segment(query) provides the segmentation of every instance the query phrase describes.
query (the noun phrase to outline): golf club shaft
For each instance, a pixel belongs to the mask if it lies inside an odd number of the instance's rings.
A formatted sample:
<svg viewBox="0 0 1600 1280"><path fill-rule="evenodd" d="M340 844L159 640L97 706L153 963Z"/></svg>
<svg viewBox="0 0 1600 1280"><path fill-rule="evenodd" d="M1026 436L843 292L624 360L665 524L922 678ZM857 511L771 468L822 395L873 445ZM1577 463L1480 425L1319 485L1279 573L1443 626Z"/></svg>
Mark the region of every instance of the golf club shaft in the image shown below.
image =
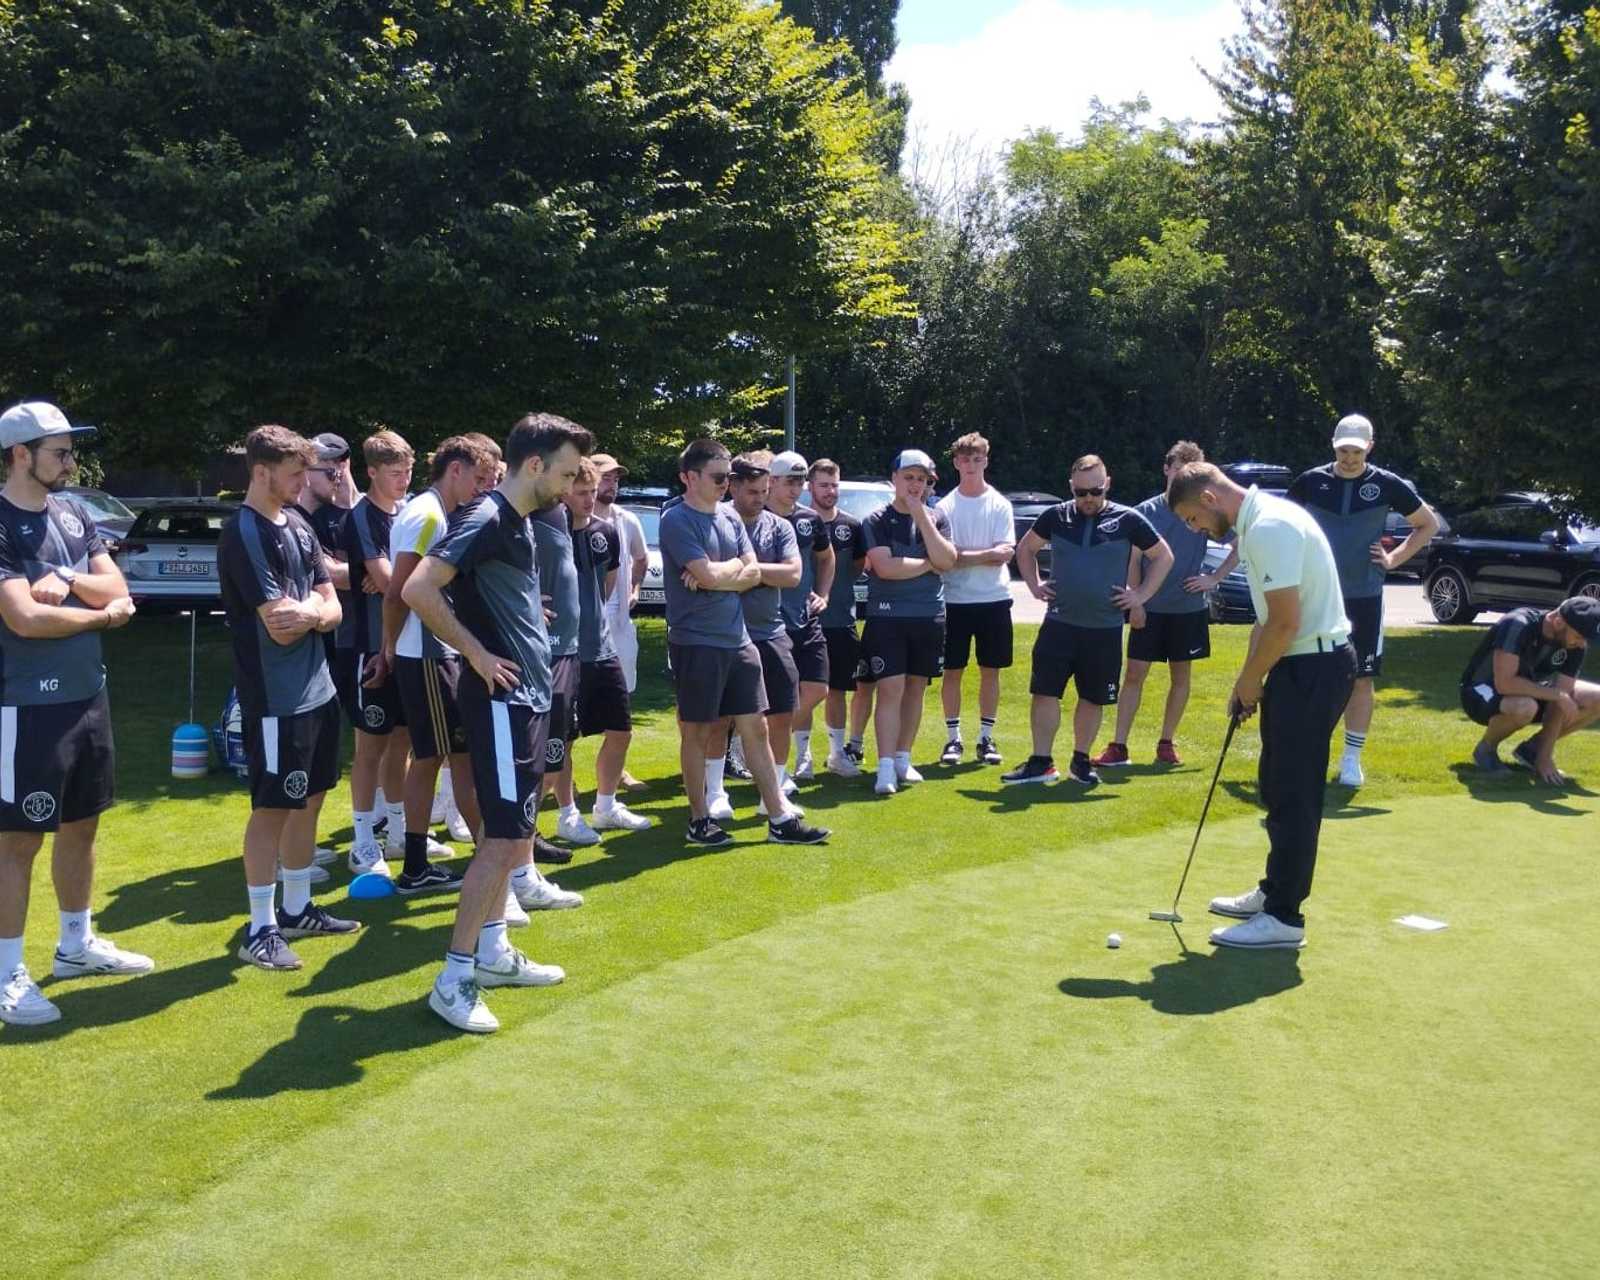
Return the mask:
<svg viewBox="0 0 1600 1280"><path fill-rule="evenodd" d="M1231 715L1218 760L1186 862L1173 902L1172 913L1174 917L1178 917L1178 906L1193 861L1225 759L1239 721L1239 716L1235 713Z"/></svg>

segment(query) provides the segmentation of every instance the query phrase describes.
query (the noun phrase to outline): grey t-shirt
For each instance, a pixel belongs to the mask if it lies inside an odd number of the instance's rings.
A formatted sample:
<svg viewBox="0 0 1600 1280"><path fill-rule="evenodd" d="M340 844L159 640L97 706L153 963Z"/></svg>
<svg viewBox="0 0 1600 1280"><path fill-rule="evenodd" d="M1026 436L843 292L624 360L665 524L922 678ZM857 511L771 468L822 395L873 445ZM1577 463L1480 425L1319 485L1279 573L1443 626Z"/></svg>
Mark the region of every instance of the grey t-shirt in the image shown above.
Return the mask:
<svg viewBox="0 0 1600 1280"><path fill-rule="evenodd" d="M1385 570L1371 559L1371 547L1381 539L1390 509L1410 517L1423 503L1413 487L1401 477L1369 464L1359 476L1348 480L1338 475L1332 463L1302 473L1291 485L1286 496L1308 509L1327 536L1338 569L1342 593L1347 599L1381 596L1387 576Z"/></svg>
<svg viewBox="0 0 1600 1280"><path fill-rule="evenodd" d="M0 622L0 686L5 706L69 703L94 698L106 684L100 634L94 630L67 637L49 639L21 637ZM87 573L89 559L106 551L91 517L76 500L66 495L50 494L44 511L30 511L0 497L0 580L19 579L30 585L58 567ZM69 594L63 607L86 608L75 594ZM51 744L21 743L24 750L41 750Z"/></svg>
<svg viewBox="0 0 1600 1280"><path fill-rule="evenodd" d="M1183 585L1187 579L1205 572L1205 556L1209 540L1206 534L1193 531L1169 508L1165 494L1158 494L1134 508L1168 544L1174 556L1174 564L1155 595L1146 606L1147 611L1163 614L1201 612L1208 608L1205 592L1187 592ZM1234 536L1230 530L1225 540L1231 542Z"/></svg>
<svg viewBox="0 0 1600 1280"><path fill-rule="evenodd" d="M914 619L943 619L945 608L942 574L931 570L911 579L887 580L869 572L867 618ZM910 514L897 511L891 502L884 505L862 522L863 550L867 551L883 546L896 558L927 558L926 546ZM927 511L936 530L949 539L951 530L946 512L931 506Z"/></svg>
<svg viewBox="0 0 1600 1280"><path fill-rule="evenodd" d="M837 507L833 519L823 522L835 552L835 572L833 584L821 621L824 629L855 628L855 584L865 552L861 521Z"/></svg>
<svg viewBox="0 0 1600 1280"><path fill-rule="evenodd" d="M573 556L578 576L580 612L579 657L582 663L595 663L617 656L605 605L605 586L607 576L617 571L621 564L621 540L617 527L608 521L593 518L582 528L572 530Z"/></svg>
<svg viewBox="0 0 1600 1280"><path fill-rule="evenodd" d="M555 616L548 624L552 657L566 657L578 654L581 617L578 574L575 563L567 506L558 501L550 507L530 514L529 523L534 535L541 592L550 598L546 605Z"/></svg>
<svg viewBox="0 0 1600 1280"><path fill-rule="evenodd" d="M745 528L759 563L766 564L780 563L800 556L793 526L789 521L764 509L754 520L746 523ZM782 608L783 589L771 586L758 586L742 594L741 599L746 628L751 639L761 641L773 639L785 630Z"/></svg>
<svg viewBox="0 0 1600 1280"><path fill-rule="evenodd" d="M806 506L797 504L787 517L782 517L791 527L795 536L801 561L801 579L797 586L782 590L782 613L785 629L792 631L800 631L810 623L809 597L815 589L817 557L829 547L829 530L817 512Z"/></svg>
<svg viewBox="0 0 1600 1280"><path fill-rule="evenodd" d="M1036 520L1031 532L1050 543L1052 600L1047 609L1047 620L1088 628L1121 628L1124 614L1111 599L1112 590L1126 586L1131 546L1146 550L1155 545L1159 537L1144 516L1132 508L1109 501L1095 516L1084 516L1072 500L1047 509Z"/></svg>
<svg viewBox="0 0 1600 1280"><path fill-rule="evenodd" d="M721 503L713 513L701 512L685 501L663 509L659 530L669 638L672 643L738 649L750 642L738 591L692 591L683 585L681 576L685 565L697 559L720 562L739 558L753 550L743 523L730 506Z"/></svg>

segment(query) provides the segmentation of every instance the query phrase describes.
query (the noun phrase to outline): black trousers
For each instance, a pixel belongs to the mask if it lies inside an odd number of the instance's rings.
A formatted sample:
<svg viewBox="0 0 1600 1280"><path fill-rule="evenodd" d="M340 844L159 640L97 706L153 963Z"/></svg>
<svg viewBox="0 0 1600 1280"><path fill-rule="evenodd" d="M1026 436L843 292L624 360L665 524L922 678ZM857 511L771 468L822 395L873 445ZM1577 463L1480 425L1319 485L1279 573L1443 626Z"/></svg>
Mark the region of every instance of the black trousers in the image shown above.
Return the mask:
<svg viewBox="0 0 1600 1280"><path fill-rule="evenodd" d="M1265 875L1259 884L1265 896L1265 911L1287 925L1301 927L1304 921L1299 908L1310 893L1316 861L1330 754L1330 736L1352 692L1357 663L1353 649L1347 645L1329 651L1285 657L1273 667L1264 686L1260 709L1261 750L1258 775L1270 845Z"/></svg>

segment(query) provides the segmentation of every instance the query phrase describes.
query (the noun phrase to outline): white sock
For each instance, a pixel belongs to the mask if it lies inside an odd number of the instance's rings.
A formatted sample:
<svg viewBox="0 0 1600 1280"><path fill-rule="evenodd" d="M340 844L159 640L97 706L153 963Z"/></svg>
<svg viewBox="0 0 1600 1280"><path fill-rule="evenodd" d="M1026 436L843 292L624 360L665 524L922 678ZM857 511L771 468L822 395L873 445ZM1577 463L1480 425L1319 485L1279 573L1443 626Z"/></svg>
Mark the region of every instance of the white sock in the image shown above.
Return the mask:
<svg viewBox="0 0 1600 1280"><path fill-rule="evenodd" d="M10 973L22 964L23 950L23 938L19 936L14 938L0 938L0 978L8 977Z"/></svg>
<svg viewBox="0 0 1600 1280"><path fill-rule="evenodd" d="M961 730L959 717L953 719L948 719L945 721L947 732L947 742L961 742Z"/></svg>
<svg viewBox="0 0 1600 1280"><path fill-rule="evenodd" d="M893 761L897 771L902 773L911 767L910 751L898 751L894 753Z"/></svg>
<svg viewBox="0 0 1600 1280"><path fill-rule="evenodd" d="M311 873L310 867L296 870L284 868L281 873L283 888L283 910L287 915L296 916L305 910L311 901L310 889Z"/></svg>
<svg viewBox="0 0 1600 1280"><path fill-rule="evenodd" d="M877 773L880 778L894 778L896 774L895 760L893 756L880 757L877 762Z"/></svg>
<svg viewBox="0 0 1600 1280"><path fill-rule="evenodd" d="M437 793L441 796L447 805L454 803L452 776L449 766L445 765L439 771L436 788Z"/></svg>
<svg viewBox="0 0 1600 1280"><path fill-rule="evenodd" d="M787 765L776 767L776 781L780 790L782 790L789 777Z"/></svg>
<svg viewBox="0 0 1600 1280"><path fill-rule="evenodd" d="M474 978L475 956L447 950L443 978L446 984Z"/></svg>
<svg viewBox="0 0 1600 1280"><path fill-rule="evenodd" d="M599 814L609 812L615 807L615 793L602 793L596 792L594 811Z"/></svg>
<svg viewBox="0 0 1600 1280"><path fill-rule="evenodd" d="M378 811L387 809L387 800L384 790L381 785L375 788L375 799L373 809L375 815Z"/></svg>
<svg viewBox="0 0 1600 1280"><path fill-rule="evenodd" d="M403 803L386 805L388 821L386 836L391 842L401 843L406 832L405 807Z"/></svg>
<svg viewBox="0 0 1600 1280"><path fill-rule="evenodd" d="M60 930L59 949L63 955L74 955L81 951L93 938L91 923L91 911L86 909L80 912L60 912Z"/></svg>
<svg viewBox="0 0 1600 1280"><path fill-rule="evenodd" d="M255 932L263 928L276 927L276 917L274 909L275 883L270 883L263 886L247 885L251 922L251 932Z"/></svg>
<svg viewBox="0 0 1600 1280"><path fill-rule="evenodd" d="M706 792L708 799L724 790L725 764L725 757L719 757L714 760L705 760L706 786Z"/></svg>
<svg viewBox="0 0 1600 1280"><path fill-rule="evenodd" d="M520 886L525 888L537 881L538 875L535 865L530 861L518 867L512 873L511 880L513 887Z"/></svg>
<svg viewBox="0 0 1600 1280"><path fill-rule="evenodd" d="M838 755L842 755L844 750L846 730L842 727L838 728L829 727L827 731L832 753Z"/></svg>
<svg viewBox="0 0 1600 1280"><path fill-rule="evenodd" d="M477 947L476 960L481 963L491 963L504 952L509 949L506 939L506 923L503 919L485 923L480 932Z"/></svg>
<svg viewBox="0 0 1600 1280"><path fill-rule="evenodd" d="M797 766L810 752L810 743L811 735L810 731L799 731L794 734L795 750L795 759Z"/></svg>
<svg viewBox="0 0 1600 1280"><path fill-rule="evenodd" d="M353 810L354 844L359 847L375 843L373 825L376 820L376 810L365 812Z"/></svg>
<svg viewBox="0 0 1600 1280"><path fill-rule="evenodd" d="M559 808L559 818L569 822L578 820L580 816L578 805L575 802L567 805L561 805Z"/></svg>

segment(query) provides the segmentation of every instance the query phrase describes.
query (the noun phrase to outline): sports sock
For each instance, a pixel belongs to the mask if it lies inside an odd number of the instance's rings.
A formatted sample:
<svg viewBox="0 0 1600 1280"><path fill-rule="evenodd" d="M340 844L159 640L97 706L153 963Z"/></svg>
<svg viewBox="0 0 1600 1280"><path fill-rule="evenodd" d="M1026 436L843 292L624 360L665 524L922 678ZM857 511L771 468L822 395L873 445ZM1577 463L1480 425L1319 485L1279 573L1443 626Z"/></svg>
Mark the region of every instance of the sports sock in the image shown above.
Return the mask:
<svg viewBox="0 0 1600 1280"><path fill-rule="evenodd" d="M828 727L827 732L832 753L842 755L844 750L846 731L843 727L839 728Z"/></svg>
<svg viewBox="0 0 1600 1280"><path fill-rule="evenodd" d="M511 877L511 885L514 892L518 888L526 889L536 882L538 877L536 868L532 861L521 865L514 870Z"/></svg>
<svg viewBox="0 0 1600 1280"><path fill-rule="evenodd" d="M615 805L615 793L601 793L597 792L595 797L594 812L599 813L611 812Z"/></svg>
<svg viewBox="0 0 1600 1280"><path fill-rule="evenodd" d="M439 770L436 787L437 793L444 799L447 804L454 802L453 787L451 771L447 764Z"/></svg>
<svg viewBox="0 0 1600 1280"><path fill-rule="evenodd" d="M8 977L12 971L22 964L23 950L23 938L19 936L14 938L0 938L0 977Z"/></svg>
<svg viewBox="0 0 1600 1280"><path fill-rule="evenodd" d="M797 767L802 760L810 753L811 731L798 731L794 734L795 752L795 759Z"/></svg>
<svg viewBox="0 0 1600 1280"><path fill-rule="evenodd" d="M353 810L354 842L357 847L361 847L375 843L375 836L373 830L373 826L376 819L376 810L364 812Z"/></svg>
<svg viewBox="0 0 1600 1280"><path fill-rule="evenodd" d="M427 835L406 831L404 838L404 861L403 872L408 875L416 875L426 870L428 866L427 845Z"/></svg>
<svg viewBox="0 0 1600 1280"><path fill-rule="evenodd" d="M959 742L961 739L961 730L959 717L954 718L947 718L945 721L948 742Z"/></svg>
<svg viewBox="0 0 1600 1280"><path fill-rule="evenodd" d="M247 885L251 922L251 933L264 928L276 926L276 918L274 910L275 884L270 883L262 886Z"/></svg>
<svg viewBox="0 0 1600 1280"><path fill-rule="evenodd" d="M1346 729L1344 736L1345 746L1345 755L1359 756L1368 736L1364 733L1355 733Z"/></svg>
<svg viewBox="0 0 1600 1280"><path fill-rule="evenodd" d="M444 971L442 976L447 984L474 978L475 956L447 950Z"/></svg>
<svg viewBox="0 0 1600 1280"><path fill-rule="evenodd" d="M980 733L979 737L980 741L987 741L992 740L994 730L996 722L995 718L989 717L984 717L980 719Z"/></svg>
<svg viewBox="0 0 1600 1280"><path fill-rule="evenodd" d="M705 760L706 790L708 798L724 790L725 766L726 762L725 757L720 757L713 760L709 759Z"/></svg>
<svg viewBox="0 0 1600 1280"><path fill-rule="evenodd" d="M894 753L893 759L897 772L902 773L909 769L911 763L909 751L898 751Z"/></svg>
<svg viewBox="0 0 1600 1280"><path fill-rule="evenodd" d="M848 740L848 745L858 753L862 752L864 744L864 735L860 735L852 734Z"/></svg>
<svg viewBox="0 0 1600 1280"><path fill-rule="evenodd" d="M1074 749L1072 753L1071 759L1074 764L1081 763L1086 765L1089 764L1090 758L1087 752Z"/></svg>
<svg viewBox="0 0 1600 1280"><path fill-rule="evenodd" d="M893 756L880 757L877 762L877 773L880 778L888 777L892 779L896 776L895 761Z"/></svg>
<svg viewBox="0 0 1600 1280"><path fill-rule="evenodd" d="M310 903L310 892L311 870L309 866L301 869L283 869L281 874L283 885L283 909L286 915L293 917L303 913Z"/></svg>
<svg viewBox="0 0 1600 1280"><path fill-rule="evenodd" d="M776 766L775 772L777 785L781 791L790 776L786 765Z"/></svg>
<svg viewBox="0 0 1600 1280"><path fill-rule="evenodd" d="M506 923L503 919L485 923L480 931L477 947L476 958L480 963L492 963L500 954L509 949L506 939Z"/></svg>
<svg viewBox="0 0 1600 1280"><path fill-rule="evenodd" d="M387 838L392 841L398 833L406 834L406 822L403 802L387 805L386 809L388 821L386 832Z"/></svg>
<svg viewBox="0 0 1600 1280"><path fill-rule="evenodd" d="M60 928L59 949L63 955L74 955L81 951L93 938L91 923L91 913L88 909L78 912L60 912Z"/></svg>
<svg viewBox="0 0 1600 1280"><path fill-rule="evenodd" d="M571 804L559 806L558 816L560 820L570 822L578 820L580 816L578 805L575 802Z"/></svg>

